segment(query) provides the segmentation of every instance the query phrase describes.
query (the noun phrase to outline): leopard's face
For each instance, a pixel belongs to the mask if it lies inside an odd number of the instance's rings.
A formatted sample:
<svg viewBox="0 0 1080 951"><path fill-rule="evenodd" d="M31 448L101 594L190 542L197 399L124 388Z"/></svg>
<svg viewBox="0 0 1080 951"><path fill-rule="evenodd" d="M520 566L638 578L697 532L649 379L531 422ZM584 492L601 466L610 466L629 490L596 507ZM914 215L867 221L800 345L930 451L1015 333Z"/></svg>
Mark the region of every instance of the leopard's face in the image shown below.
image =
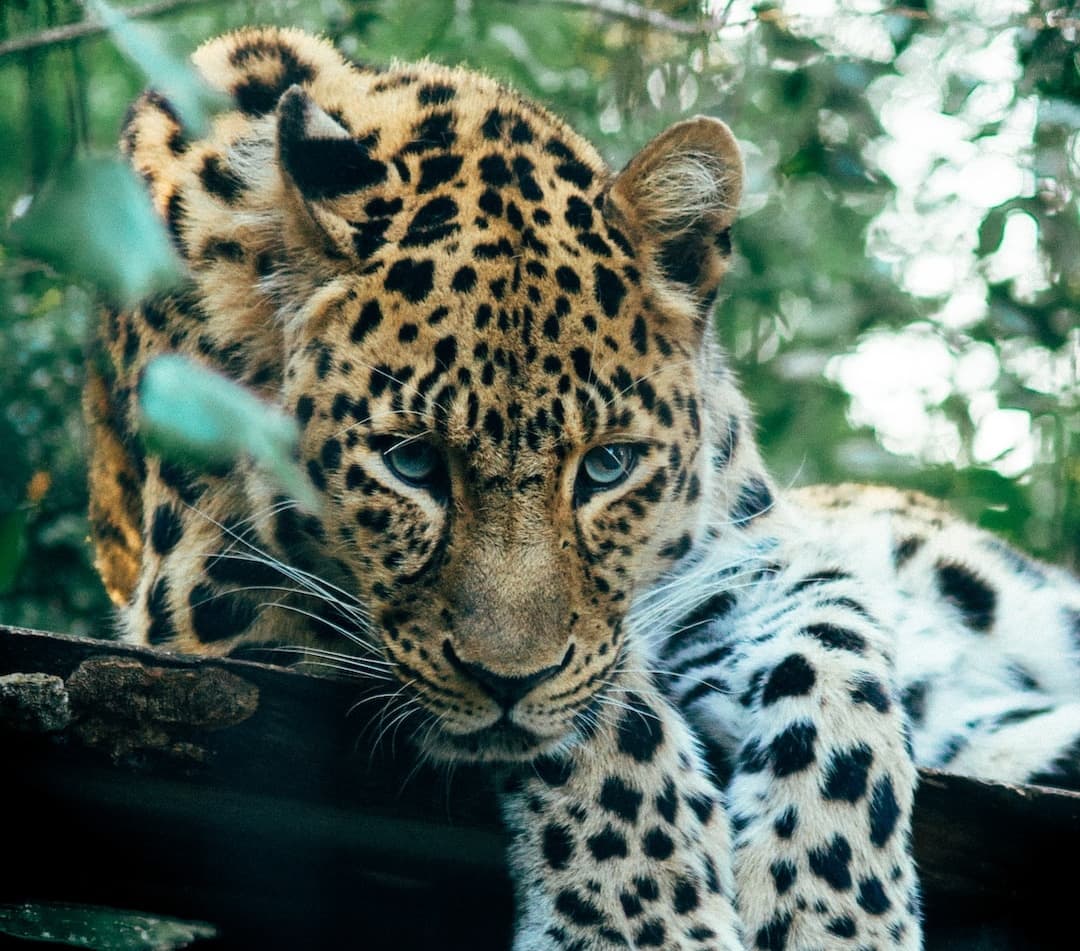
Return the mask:
<svg viewBox="0 0 1080 951"><path fill-rule="evenodd" d="M321 517L327 544L381 634L383 651L410 692L439 720L429 743L444 752L480 756L532 755L585 728L602 712L602 690L619 675L624 619L634 593L688 549L701 494L698 366L693 353L641 287L634 256L611 243L611 256L559 254L560 228L540 230L549 254L531 254L511 227L494 219L484 231L432 256L431 301L387 292L385 273L343 276L326 307L334 314L305 324L319 329L295 349L287 400L304 424L302 459L325 501ZM474 254L476 240L506 241L514 253L482 267Z"/></svg>
<svg viewBox="0 0 1080 951"><path fill-rule="evenodd" d="M314 522L305 522L303 564L356 600L413 709L425 710L430 728L418 733L431 750L453 758L529 758L585 732L604 714L604 694L629 662L624 621L635 595L687 552L697 534L708 464L702 457L709 306L729 254L728 231L739 196L740 164L734 140L722 122L701 118L678 124L656 138L618 176L610 173L592 147L552 115L478 74L426 64L378 72L355 68L319 40L269 29L216 40L195 55L201 70L236 98L242 112L219 119L215 140L187 147L165 175L160 158L177 142L175 118L149 98L128 128L129 149L193 264L203 300L241 340L278 341L285 360L277 398L302 424L301 460L323 500ZM251 287L253 269L261 311L235 289ZM277 538L287 561L294 553L280 531Z"/></svg>

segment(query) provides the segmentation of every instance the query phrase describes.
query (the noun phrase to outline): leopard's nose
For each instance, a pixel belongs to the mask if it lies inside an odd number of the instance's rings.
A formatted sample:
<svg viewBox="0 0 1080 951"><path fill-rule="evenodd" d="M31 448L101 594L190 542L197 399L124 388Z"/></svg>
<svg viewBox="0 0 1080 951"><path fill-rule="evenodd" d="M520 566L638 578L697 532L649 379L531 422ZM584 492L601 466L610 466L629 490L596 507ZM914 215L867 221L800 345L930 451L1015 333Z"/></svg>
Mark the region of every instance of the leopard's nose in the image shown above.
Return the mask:
<svg viewBox="0 0 1080 951"><path fill-rule="evenodd" d="M477 684L507 712L538 685L550 679L567 667L571 661L574 653L574 645L570 645L564 657L560 663L525 674L508 676L494 672L481 664L462 660L457 654L450 640L446 639L443 643L443 655L454 670Z"/></svg>

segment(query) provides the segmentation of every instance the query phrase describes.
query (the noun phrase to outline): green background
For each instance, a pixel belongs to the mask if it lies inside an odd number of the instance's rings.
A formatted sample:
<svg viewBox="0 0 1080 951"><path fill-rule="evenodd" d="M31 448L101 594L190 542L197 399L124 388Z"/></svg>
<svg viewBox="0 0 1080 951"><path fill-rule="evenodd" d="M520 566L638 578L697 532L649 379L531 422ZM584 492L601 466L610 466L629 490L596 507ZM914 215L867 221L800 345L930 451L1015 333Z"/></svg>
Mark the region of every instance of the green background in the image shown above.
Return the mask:
<svg viewBox="0 0 1080 951"><path fill-rule="evenodd" d="M726 118L745 148L750 188L736 237L736 262L715 320L759 415L761 441L778 480L785 484L849 480L901 483L949 499L959 511L1040 556L1076 567L1080 559L1080 331L1080 224L1076 193L1080 172L1080 10L1025 2L881 3L820 1L780 4L661 2L619 5L623 14L604 12L605 3L490 0L175 2L137 25L75 38L63 29L86 19L82 4L66 0L3 0L0 9L0 405L0 621L77 633L109 633L109 607L90 564L86 522L85 441L79 408L85 346L100 295L130 295L167 275L170 256L136 189L109 162L126 105L148 81L199 98L180 64L201 40L245 23L289 23L325 33L354 58L375 62L423 57L482 69L552 107L596 143L614 168L623 164L649 137L686 114L707 113Z"/></svg>

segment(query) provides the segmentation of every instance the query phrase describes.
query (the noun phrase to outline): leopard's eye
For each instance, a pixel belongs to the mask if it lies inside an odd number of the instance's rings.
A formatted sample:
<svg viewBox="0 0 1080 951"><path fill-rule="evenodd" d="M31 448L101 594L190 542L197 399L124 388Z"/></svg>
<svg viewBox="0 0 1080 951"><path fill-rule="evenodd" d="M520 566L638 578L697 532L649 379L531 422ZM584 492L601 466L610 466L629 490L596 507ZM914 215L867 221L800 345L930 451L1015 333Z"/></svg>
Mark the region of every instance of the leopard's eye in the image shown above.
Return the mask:
<svg viewBox="0 0 1080 951"><path fill-rule="evenodd" d="M383 460L391 471L399 478L408 484L425 488L430 487L442 470L442 461L441 454L432 444L420 439L413 439L408 441L400 442L383 452Z"/></svg>
<svg viewBox="0 0 1080 951"><path fill-rule="evenodd" d="M593 493L611 488L623 481L634 468L640 455L639 447L629 444L609 444L595 447L587 452L582 460L577 479L577 488L579 497L586 497Z"/></svg>

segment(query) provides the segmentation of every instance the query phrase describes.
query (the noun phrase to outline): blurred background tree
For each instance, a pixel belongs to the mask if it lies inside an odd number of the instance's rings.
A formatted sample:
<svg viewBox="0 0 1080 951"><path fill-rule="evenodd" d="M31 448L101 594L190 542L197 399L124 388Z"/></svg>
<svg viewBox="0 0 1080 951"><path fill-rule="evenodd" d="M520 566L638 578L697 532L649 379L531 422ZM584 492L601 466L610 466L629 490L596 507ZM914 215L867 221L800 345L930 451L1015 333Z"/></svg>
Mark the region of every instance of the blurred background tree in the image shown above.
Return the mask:
<svg viewBox="0 0 1080 951"><path fill-rule="evenodd" d="M113 5L146 28L138 43L99 28L109 9L89 0L4 0L0 5L0 205L8 225L0 239L0 621L87 634L108 632L109 609L88 557L83 429L78 405L84 348L100 294L129 294L171 266L137 199L108 162L126 106L151 75L155 80L209 36L248 23L292 24L323 32L353 57L376 62L423 57L481 68L549 105L595 142L615 168L670 122L694 112L723 116L743 143L749 182L726 299L717 308L717 327L758 410L763 445L776 475L784 483L851 480L898 483L948 498L959 511L1040 556L1076 567L1080 559L1080 215L1080 9L1039 0L795 0L789 2L557 0L173 0Z"/></svg>

